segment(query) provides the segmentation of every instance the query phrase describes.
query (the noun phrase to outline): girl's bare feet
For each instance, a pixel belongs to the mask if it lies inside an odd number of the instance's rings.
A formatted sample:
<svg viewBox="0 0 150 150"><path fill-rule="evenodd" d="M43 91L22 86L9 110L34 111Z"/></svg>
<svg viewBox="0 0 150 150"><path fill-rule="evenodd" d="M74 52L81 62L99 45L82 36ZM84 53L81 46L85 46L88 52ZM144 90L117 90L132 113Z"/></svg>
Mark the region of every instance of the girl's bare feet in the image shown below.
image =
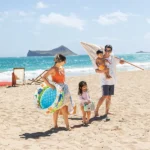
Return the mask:
<svg viewBox="0 0 150 150"><path fill-rule="evenodd" d="M87 122L83 122L83 126L88 126Z"/></svg>
<svg viewBox="0 0 150 150"><path fill-rule="evenodd" d="M71 131L72 130L71 127L66 127L67 132L68 131Z"/></svg>
<svg viewBox="0 0 150 150"><path fill-rule="evenodd" d="M86 122L86 124L89 124L90 123L88 119Z"/></svg>

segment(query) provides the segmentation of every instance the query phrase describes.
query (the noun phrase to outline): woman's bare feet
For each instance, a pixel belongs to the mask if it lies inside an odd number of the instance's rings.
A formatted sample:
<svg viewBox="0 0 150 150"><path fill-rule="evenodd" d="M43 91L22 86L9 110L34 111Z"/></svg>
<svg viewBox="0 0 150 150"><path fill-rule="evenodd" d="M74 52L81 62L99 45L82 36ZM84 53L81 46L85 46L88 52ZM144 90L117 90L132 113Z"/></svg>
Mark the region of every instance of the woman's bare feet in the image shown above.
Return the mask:
<svg viewBox="0 0 150 150"><path fill-rule="evenodd" d="M47 109L46 114L49 114L51 112L48 110Z"/></svg>
<svg viewBox="0 0 150 150"><path fill-rule="evenodd" d="M93 113L95 113L94 117L95 117L99 116L98 111L94 110L96 111Z"/></svg>
<svg viewBox="0 0 150 150"><path fill-rule="evenodd" d="M58 127L58 125L55 125L54 128L57 129Z"/></svg>

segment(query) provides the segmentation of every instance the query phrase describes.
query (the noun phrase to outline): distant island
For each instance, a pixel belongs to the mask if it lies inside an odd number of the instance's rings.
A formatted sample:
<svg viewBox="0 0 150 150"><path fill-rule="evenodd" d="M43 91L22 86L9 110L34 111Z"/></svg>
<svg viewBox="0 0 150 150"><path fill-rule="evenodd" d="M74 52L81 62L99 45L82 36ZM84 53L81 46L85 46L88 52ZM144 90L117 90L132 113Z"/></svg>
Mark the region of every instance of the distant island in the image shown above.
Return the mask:
<svg viewBox="0 0 150 150"><path fill-rule="evenodd" d="M27 54L27 57L34 56L55 56L57 54L61 54L67 56L77 55L77 54L73 52L69 49L66 47L62 45L62 46L59 47L51 50L29 50Z"/></svg>
<svg viewBox="0 0 150 150"><path fill-rule="evenodd" d="M138 52L135 53L150 53L150 52L138 51Z"/></svg>

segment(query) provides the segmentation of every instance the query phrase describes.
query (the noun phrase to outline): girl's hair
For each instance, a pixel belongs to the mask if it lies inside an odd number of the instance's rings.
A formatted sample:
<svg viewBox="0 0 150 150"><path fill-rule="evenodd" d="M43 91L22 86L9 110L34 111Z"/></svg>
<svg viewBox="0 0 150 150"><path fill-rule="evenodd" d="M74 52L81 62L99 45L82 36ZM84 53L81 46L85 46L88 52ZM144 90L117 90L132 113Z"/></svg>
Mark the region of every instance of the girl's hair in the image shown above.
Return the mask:
<svg viewBox="0 0 150 150"><path fill-rule="evenodd" d="M54 59L55 64L58 63L65 61L66 61L66 57L61 54L57 54Z"/></svg>
<svg viewBox="0 0 150 150"><path fill-rule="evenodd" d="M82 95L82 88L83 86L87 86L87 83L84 81L83 81L79 82L79 84L78 95Z"/></svg>

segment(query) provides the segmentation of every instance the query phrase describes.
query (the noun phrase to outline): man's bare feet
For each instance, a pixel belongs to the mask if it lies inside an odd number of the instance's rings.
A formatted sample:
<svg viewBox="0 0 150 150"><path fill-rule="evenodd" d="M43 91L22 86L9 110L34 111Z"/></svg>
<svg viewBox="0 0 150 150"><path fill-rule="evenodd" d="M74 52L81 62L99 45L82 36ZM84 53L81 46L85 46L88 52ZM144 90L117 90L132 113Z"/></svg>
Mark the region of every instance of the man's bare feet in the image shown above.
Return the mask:
<svg viewBox="0 0 150 150"><path fill-rule="evenodd" d="M112 115L116 115L113 113L108 112L107 114Z"/></svg>

